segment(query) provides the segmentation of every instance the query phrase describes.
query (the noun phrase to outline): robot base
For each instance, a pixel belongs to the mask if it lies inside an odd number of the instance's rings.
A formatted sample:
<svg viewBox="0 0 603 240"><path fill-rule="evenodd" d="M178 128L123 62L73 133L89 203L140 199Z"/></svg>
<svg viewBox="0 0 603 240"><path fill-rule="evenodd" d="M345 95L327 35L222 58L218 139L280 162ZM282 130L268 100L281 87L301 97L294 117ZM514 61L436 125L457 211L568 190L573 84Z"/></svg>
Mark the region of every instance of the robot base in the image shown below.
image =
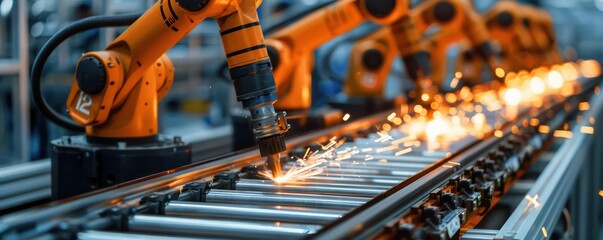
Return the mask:
<svg viewBox="0 0 603 240"><path fill-rule="evenodd" d="M183 166L191 163L191 143L185 143L178 137L171 138L160 135L151 143L132 145L126 145L124 141L116 144L90 143L84 135L71 137L64 137L51 142L52 188L52 199L57 200L77 195L150 175Z"/></svg>

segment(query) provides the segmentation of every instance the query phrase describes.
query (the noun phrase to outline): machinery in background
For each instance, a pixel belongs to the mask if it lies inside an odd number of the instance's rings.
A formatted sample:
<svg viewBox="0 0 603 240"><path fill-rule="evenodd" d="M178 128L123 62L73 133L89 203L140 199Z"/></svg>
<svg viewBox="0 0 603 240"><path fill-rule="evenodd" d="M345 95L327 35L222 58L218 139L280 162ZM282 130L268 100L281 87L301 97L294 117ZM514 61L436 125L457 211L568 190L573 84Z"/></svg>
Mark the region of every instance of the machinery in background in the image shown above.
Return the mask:
<svg viewBox="0 0 603 240"><path fill-rule="evenodd" d="M432 0L421 3L415 8L411 9L408 17L400 20L391 26L379 30L358 41L353 48L344 88L347 97L340 97L332 103L338 106L347 106L348 112L358 108L351 103L368 99L383 98L383 87L392 66L392 62L397 54L401 55L409 76L419 86L419 93L415 92L412 96L419 96L423 93L433 96L443 82L446 71L444 54L449 45L462 39L468 39L481 57L491 69L493 77L496 69L501 67L500 60L490 44L490 38L481 18L473 8L470 2L463 0ZM438 25L440 29L437 35L437 41L432 41L428 45L423 39L423 35L430 27Z"/></svg>
<svg viewBox="0 0 603 240"><path fill-rule="evenodd" d="M533 69L536 65L536 61L535 56L538 52L538 48L531 36L528 26L530 21L527 17L520 4L512 1L499 1L483 16L491 36L493 40L497 43L500 48L501 55L505 63L508 63L506 71L511 71L515 72L526 69Z"/></svg>
<svg viewBox="0 0 603 240"><path fill-rule="evenodd" d="M34 98L47 117L63 127L78 130L85 126L86 136L66 137L52 142L53 198L59 199L171 169L190 163L190 146L177 137L171 138L157 134L157 104L172 86L174 72L170 60L164 53L204 19L210 17L218 20L229 67L239 101L251 112L251 124L262 155L267 157L275 178L280 176L280 152L286 150L282 134L289 129L284 113L276 113L273 106L277 98L271 63L265 47L262 31L257 18L256 1L205 1L183 0L176 2L170 0L157 3L141 16L88 18L72 24L56 35L49 41L36 59L32 71ZM52 50L71 34L93 27L131 23L135 19L134 23L103 51L86 53L80 58L67 102L70 117L77 123L71 122L49 108L40 91L40 75L43 64Z"/></svg>

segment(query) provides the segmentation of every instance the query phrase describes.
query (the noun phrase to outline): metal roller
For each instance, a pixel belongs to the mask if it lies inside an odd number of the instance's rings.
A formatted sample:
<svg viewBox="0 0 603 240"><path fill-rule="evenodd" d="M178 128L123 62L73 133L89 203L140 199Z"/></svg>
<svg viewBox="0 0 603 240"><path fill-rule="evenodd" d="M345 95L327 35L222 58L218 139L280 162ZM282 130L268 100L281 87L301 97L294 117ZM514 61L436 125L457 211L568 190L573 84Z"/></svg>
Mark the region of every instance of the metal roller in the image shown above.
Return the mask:
<svg viewBox="0 0 603 240"><path fill-rule="evenodd" d="M77 239L84 240L112 240L135 239L158 240L174 240L201 239L199 238L194 238L174 237L154 235L143 234L121 233L117 232L97 231L84 231L86 232L81 232L77 234ZM212 238L203 238L203 239L209 240Z"/></svg>
<svg viewBox="0 0 603 240"><path fill-rule="evenodd" d="M287 227L280 224L271 223L249 222L184 218L159 216L140 215L136 215L129 220L129 227L130 231L135 232L152 233L173 235L186 236L203 236L233 238L256 239L297 239L302 238L308 234L314 233L317 229L311 226Z"/></svg>
<svg viewBox="0 0 603 240"><path fill-rule="evenodd" d="M207 196L205 201L210 202L231 203L240 204L246 204L251 203L263 205L284 206L312 207L319 208L338 209L349 210L359 206L370 200L371 198L342 196L334 196L311 194L272 193L235 190L237 191L213 189Z"/></svg>
<svg viewBox="0 0 603 240"><path fill-rule="evenodd" d="M276 185L267 180L249 180L242 180L237 183L237 189L240 190L254 191L277 192L306 193L314 193L334 195L357 196L364 196L369 197L377 195L388 189L387 187L381 186L376 186L360 185L356 186L347 184L320 184L316 183L312 184L308 183L308 184L301 183L298 185Z"/></svg>
<svg viewBox="0 0 603 240"><path fill-rule="evenodd" d="M369 178L364 178L366 177L360 176L350 175L349 177L339 176L320 175L318 176L313 176L305 178L305 180L316 182L333 183L338 183L355 184L353 183L362 184L366 184L382 186L386 186L390 187L396 184L401 182L403 179L396 180L394 179Z"/></svg>
<svg viewBox="0 0 603 240"><path fill-rule="evenodd" d="M298 209L290 208L289 209L277 206L233 205L235 204L202 203L194 202L172 201L166 206L165 211L166 215L197 217L228 218L247 220L290 222L295 223L322 224L326 224L339 218L346 213L343 211L303 208Z"/></svg>

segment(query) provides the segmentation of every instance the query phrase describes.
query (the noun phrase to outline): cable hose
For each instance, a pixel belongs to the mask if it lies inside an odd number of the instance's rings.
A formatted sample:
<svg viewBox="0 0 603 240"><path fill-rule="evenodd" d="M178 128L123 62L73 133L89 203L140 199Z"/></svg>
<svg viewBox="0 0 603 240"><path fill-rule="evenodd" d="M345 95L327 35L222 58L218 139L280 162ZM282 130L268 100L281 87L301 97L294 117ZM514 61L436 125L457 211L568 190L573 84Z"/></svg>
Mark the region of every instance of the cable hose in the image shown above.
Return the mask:
<svg viewBox="0 0 603 240"><path fill-rule="evenodd" d="M108 16L94 16L85 18L71 23L60 30L45 43L36 57L33 63L31 73L32 95L37 106L44 115L53 122L60 126L73 131L83 132L86 129L65 116L58 113L48 104L42 93L41 86L41 77L43 68L51 53L63 42L70 37L78 33L96 28L105 27L116 27L130 25L136 21L144 12L131 13L131 14Z"/></svg>

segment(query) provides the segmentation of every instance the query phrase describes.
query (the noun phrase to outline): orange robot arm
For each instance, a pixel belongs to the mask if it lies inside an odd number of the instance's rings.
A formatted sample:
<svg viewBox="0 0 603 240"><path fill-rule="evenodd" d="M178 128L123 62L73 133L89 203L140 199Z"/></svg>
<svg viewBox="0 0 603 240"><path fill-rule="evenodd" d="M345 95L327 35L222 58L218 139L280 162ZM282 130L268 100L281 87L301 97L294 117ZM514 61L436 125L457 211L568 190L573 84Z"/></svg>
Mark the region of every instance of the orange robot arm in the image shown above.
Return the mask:
<svg viewBox="0 0 603 240"><path fill-rule="evenodd" d="M539 66L549 66L560 63L562 62L561 55L557 47L555 32L554 33L552 18L546 11L530 5L525 5L527 19L530 19L530 24L528 28L535 43L539 51Z"/></svg>
<svg viewBox="0 0 603 240"><path fill-rule="evenodd" d="M327 6L305 17L301 20L272 35L267 39L268 49L274 64L276 84L279 90L279 101L276 105L277 109L287 109L304 110L309 108L311 104L311 72L314 61L312 53L315 49L334 38L350 31L367 20L380 24L388 24L406 14L408 9L408 0L382 0L378 1L364 0L341 0Z"/></svg>
<svg viewBox="0 0 603 240"><path fill-rule="evenodd" d="M452 42L456 42L464 37L468 38L474 47L479 51L481 56L495 68L499 65L496 57L489 44L489 35L478 13L473 10L471 3L465 0L432 0L423 3L410 10L409 16L401 19L388 28L381 29L359 41L353 48L345 89L347 94L351 96L382 96L384 82L391 68L390 64L397 52L390 50L397 48L404 61L410 78L418 82L423 79L429 80L422 83L422 88L429 88L431 78L440 82L444 73L438 66L443 66L444 56L437 56L430 60L428 49L434 49L421 39L423 34L430 26L438 24L442 29L438 35L437 49L443 49ZM375 52L371 55L381 55L380 66L367 67L371 61L367 58L369 51ZM371 88L367 83L372 83L382 88ZM368 75L373 77L373 81L366 81ZM437 67L432 73L432 66Z"/></svg>
<svg viewBox="0 0 603 240"><path fill-rule="evenodd" d="M80 59L67 102L70 116L78 123L86 126L86 134L90 141L97 139L137 139L154 138L157 133L157 102L167 93L173 81L174 71L169 59L164 53L189 33L196 26L207 17L217 19L224 48L238 100L253 114L251 120L262 156L273 155L285 150L282 134L288 130L284 115L275 113L273 106L277 99L271 64L268 56L256 9L262 0L159 0L144 14L103 51L85 53Z"/></svg>
<svg viewBox="0 0 603 240"><path fill-rule="evenodd" d="M533 68L535 64L534 54L537 48L528 30L529 21L526 17L522 9L521 4L510 1L500 1L484 15L487 27L493 40L500 46L502 58L510 71L516 71Z"/></svg>

